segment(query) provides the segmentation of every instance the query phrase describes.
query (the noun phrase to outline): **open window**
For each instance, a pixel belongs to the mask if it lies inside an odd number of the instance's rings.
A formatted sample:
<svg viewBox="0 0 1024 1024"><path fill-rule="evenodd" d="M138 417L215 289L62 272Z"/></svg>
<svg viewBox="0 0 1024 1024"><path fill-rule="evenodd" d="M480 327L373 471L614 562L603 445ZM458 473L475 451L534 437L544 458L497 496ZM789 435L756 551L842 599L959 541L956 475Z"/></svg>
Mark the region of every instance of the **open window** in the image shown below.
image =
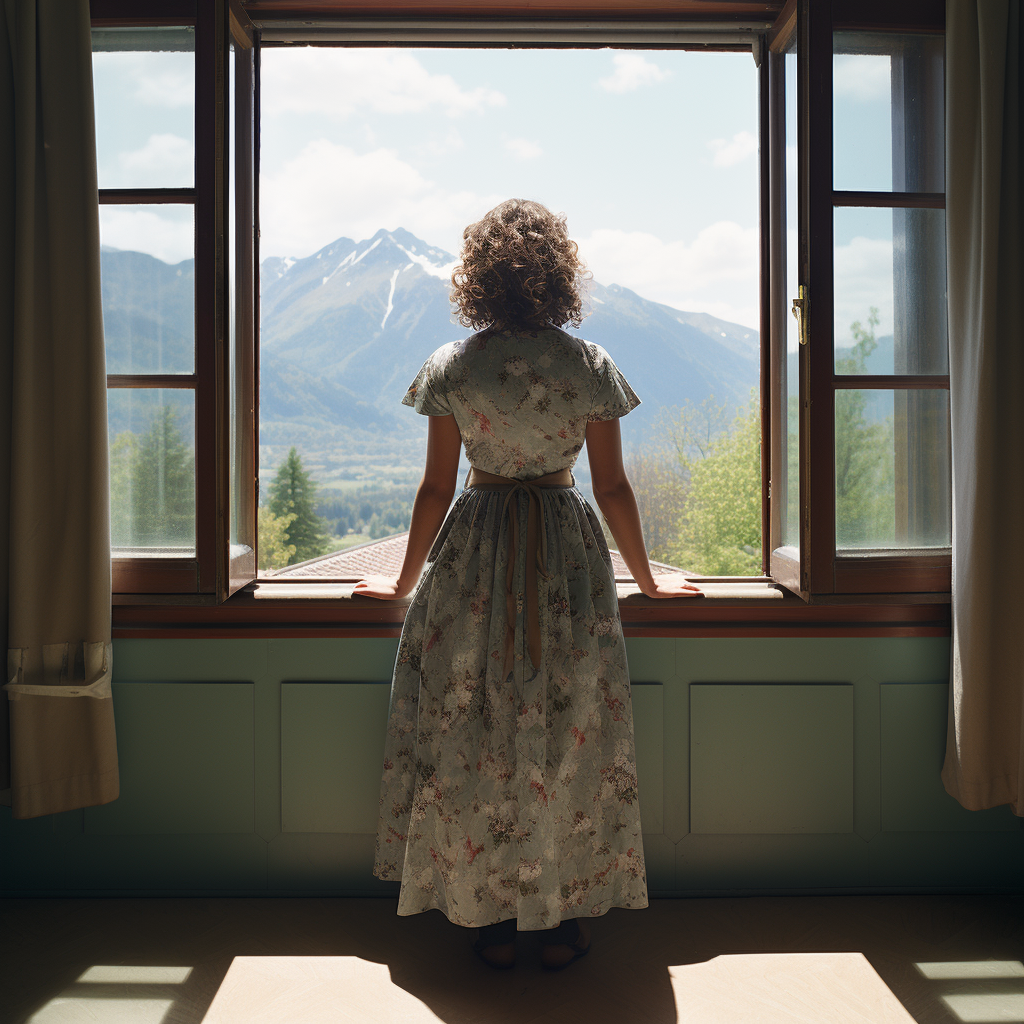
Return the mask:
<svg viewBox="0 0 1024 1024"><path fill-rule="evenodd" d="M290 629L290 635L324 635L325 624L354 636L397 630L404 609L333 601L340 594L295 586L288 594L320 601L282 601L245 585L257 577L258 514L272 475L260 482L260 391L260 53L316 41L326 46L460 48L463 54L583 52L637 56L633 69L679 49L732 50L757 87L757 224L750 250L758 268L757 320L761 478L751 515L760 516L761 552L732 582L760 581L726 613L724 601L645 609L642 601L622 604L644 629L673 633L690 621L754 632L791 620L860 629L868 620L909 629L947 630L949 620L922 610L949 590L949 486L948 373L945 358L942 149L942 0L888 6L842 0L683 3L670 18L623 4L619 10L522 6L498 23L481 7L460 14L377 5L372 19L345 0L319 5L319 18L296 17L288 0L92 0L95 34L104 303L110 396L114 584L119 622L148 630L120 635L173 635L175 622L200 631ZM728 172L728 146L750 149L753 140L723 130L722 174ZM651 104L664 126L674 126L672 109ZM387 307L372 312L376 324L392 326ZM143 81L132 62L161 68ZM408 263L439 262L417 248ZM807 606L769 585L773 581L810 602ZM750 339L726 336L736 355ZM792 316L793 299L802 302L802 324ZM574 210L570 194L551 203Z"/></svg>
<svg viewBox="0 0 1024 1024"><path fill-rule="evenodd" d="M771 376L772 401L771 574L779 582L811 601L843 600L843 595L939 593L950 589L950 443L945 298L943 135L944 54L941 7L922 4L887 12L845 2L788 3L770 38L772 321Z"/></svg>
<svg viewBox="0 0 1024 1024"><path fill-rule="evenodd" d="M226 3L167 0L135 5L94 0L92 11L101 237L101 273L108 376L113 592L136 602L148 595L178 595L182 600L220 601L255 577L254 259L255 59L252 34Z"/></svg>

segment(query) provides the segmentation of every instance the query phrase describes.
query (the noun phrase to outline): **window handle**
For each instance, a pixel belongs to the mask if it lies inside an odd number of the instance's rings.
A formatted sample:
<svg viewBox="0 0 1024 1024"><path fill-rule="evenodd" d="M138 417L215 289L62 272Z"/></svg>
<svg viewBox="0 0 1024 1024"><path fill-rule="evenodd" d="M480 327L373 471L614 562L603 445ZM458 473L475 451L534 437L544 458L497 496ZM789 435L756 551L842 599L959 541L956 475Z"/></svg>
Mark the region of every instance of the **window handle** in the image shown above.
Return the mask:
<svg viewBox="0 0 1024 1024"><path fill-rule="evenodd" d="M792 299L792 313L797 320L798 328L798 339L800 345L806 345L809 337L809 309L808 290L806 285L799 285L799 298Z"/></svg>

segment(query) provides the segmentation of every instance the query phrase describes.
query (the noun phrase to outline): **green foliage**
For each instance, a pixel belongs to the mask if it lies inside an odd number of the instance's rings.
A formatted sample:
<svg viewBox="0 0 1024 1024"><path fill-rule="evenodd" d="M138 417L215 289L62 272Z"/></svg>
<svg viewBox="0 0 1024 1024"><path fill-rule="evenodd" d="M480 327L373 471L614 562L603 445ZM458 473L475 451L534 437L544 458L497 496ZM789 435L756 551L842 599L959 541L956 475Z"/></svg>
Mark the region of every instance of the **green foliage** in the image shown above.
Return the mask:
<svg viewBox="0 0 1024 1024"><path fill-rule="evenodd" d="M116 436L110 448L111 542L116 547L192 546L195 541L195 467L194 452L178 428L176 410L164 405L153 416L146 432L141 437L128 430Z"/></svg>
<svg viewBox="0 0 1024 1024"><path fill-rule="evenodd" d="M376 539L408 530L416 486L379 486L365 485L357 490L345 493L329 492L329 496L322 494L318 497L316 510L332 530L336 538L343 539L352 531L357 535L365 534L367 538Z"/></svg>
<svg viewBox="0 0 1024 1024"><path fill-rule="evenodd" d="M836 523L837 545L843 547L883 546L894 541L895 507L895 475L893 425L891 416L880 422L871 422L865 414L868 398L866 391L843 389L836 392ZM876 346L875 329L879 321L877 308L871 307L866 327L858 320L850 326L855 342L848 358L837 359L836 372L840 374L857 374L866 372L866 361Z"/></svg>
<svg viewBox="0 0 1024 1024"><path fill-rule="evenodd" d="M675 543L670 546L671 563L705 575L759 575L761 571L761 510L760 421L757 397L752 394L748 409L734 420L731 430L707 439L701 453L680 455L689 476L689 484L682 502Z"/></svg>
<svg viewBox="0 0 1024 1024"><path fill-rule="evenodd" d="M275 516L268 507L260 507L258 511L258 543L259 569L264 570L281 568L289 564L289 559L296 554L296 546L288 542L288 530L295 518L295 513L290 513L282 517Z"/></svg>
<svg viewBox="0 0 1024 1024"><path fill-rule="evenodd" d="M290 556L287 565L295 564L325 553L328 545L324 532L325 525L315 511L317 484L304 469L296 448L292 447L270 486L269 510L278 518L293 516L287 531L287 542L296 549Z"/></svg>

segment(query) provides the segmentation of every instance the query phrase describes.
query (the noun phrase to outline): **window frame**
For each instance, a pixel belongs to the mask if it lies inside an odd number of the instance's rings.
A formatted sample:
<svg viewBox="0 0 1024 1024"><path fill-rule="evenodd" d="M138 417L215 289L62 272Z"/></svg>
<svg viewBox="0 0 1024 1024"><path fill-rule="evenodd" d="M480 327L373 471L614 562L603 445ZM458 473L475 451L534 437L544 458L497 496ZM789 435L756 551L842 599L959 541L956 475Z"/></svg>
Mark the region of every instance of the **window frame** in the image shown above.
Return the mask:
<svg viewBox="0 0 1024 1024"><path fill-rule="evenodd" d="M835 373L833 325L834 279L833 252L833 212L841 208L945 208L945 193L844 191L833 188L833 43L835 31L944 33L944 7L928 0L907 0L899 6L841 0L789 0L768 38L769 92L774 114L769 120L771 163L771 275L772 279L771 392L779 410L771 431L772 464L784 467L785 421L786 323L794 296L786 296L785 230L784 52L797 43L798 117L799 284L807 289L808 340L799 347L799 547L782 545L783 487L774 487L768 570L775 581L810 603L882 600L898 595L910 603L919 595L948 595L951 587L951 549L922 551L892 549L877 553L840 552L836 548L835 442L835 395L842 390L949 389L949 374L844 375Z"/></svg>
<svg viewBox="0 0 1024 1024"><path fill-rule="evenodd" d="M228 245L226 131L230 124L225 81L229 34L253 43L252 76L257 83L261 29L295 20L296 8L283 0L160 0L143 5L137 0L91 0L95 25L196 23L196 393L197 553L193 587L164 585L171 568L159 559L135 559L115 571L114 636L398 636L408 602L383 603L365 599L338 600L347 589L335 582L253 580L256 568L236 570L228 554L230 502L227 301ZM779 316L776 281L779 272L770 227L777 205L769 175L771 152L766 133L772 114L768 48L796 18L796 4L655 0L641 9L626 0L598 3L549 2L475 11L461 5L456 12L438 5L428 13L447 35L437 45L449 45L453 26L479 24L486 16L506 18L506 23L564 27L585 18L644 33L671 20L685 30L760 21L759 110L760 282L763 576L705 580L710 601L654 602L620 580L620 609L627 636L699 636L946 635L949 631L948 593L918 593L905 583L919 567L886 563L896 585L886 593L815 594L793 587L784 564L776 564L771 543L779 511L769 492L779 419L773 386ZM251 352L247 355L253 386L250 409L254 445L258 428L258 203L255 199L249 291L238 291L239 308L249 302ZM349 24L401 25L387 19L413 13L397 0L385 0L369 9L350 0L318 3L317 16ZM844 9L860 18L859 27L876 27L893 21L885 6L872 0L868 5L847 2ZM913 24L937 8L936 0L908 0ZM256 473L253 465L247 511L255 537ZM253 166L258 171L258 115L250 141ZM769 29L764 11L779 17ZM422 34L424 10L414 11ZM132 195L151 194L167 190L132 190ZM798 599L782 589L787 585L801 594ZM828 65L833 58L829 33Z"/></svg>

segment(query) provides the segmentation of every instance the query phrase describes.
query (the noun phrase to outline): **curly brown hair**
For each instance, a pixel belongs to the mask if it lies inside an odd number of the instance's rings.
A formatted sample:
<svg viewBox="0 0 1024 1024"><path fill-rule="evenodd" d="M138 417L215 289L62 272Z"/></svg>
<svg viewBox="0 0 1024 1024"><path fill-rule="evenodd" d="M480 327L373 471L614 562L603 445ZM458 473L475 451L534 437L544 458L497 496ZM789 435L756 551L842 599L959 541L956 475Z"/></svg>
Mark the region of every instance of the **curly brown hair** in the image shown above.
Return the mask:
<svg viewBox="0 0 1024 1024"><path fill-rule="evenodd" d="M582 286L589 276L578 254L577 244L568 237L565 214L555 214L539 203L521 199L509 199L466 228L460 261L452 275L451 301L459 307L458 321L464 326L477 329L539 329L571 323L578 327L582 321Z"/></svg>

